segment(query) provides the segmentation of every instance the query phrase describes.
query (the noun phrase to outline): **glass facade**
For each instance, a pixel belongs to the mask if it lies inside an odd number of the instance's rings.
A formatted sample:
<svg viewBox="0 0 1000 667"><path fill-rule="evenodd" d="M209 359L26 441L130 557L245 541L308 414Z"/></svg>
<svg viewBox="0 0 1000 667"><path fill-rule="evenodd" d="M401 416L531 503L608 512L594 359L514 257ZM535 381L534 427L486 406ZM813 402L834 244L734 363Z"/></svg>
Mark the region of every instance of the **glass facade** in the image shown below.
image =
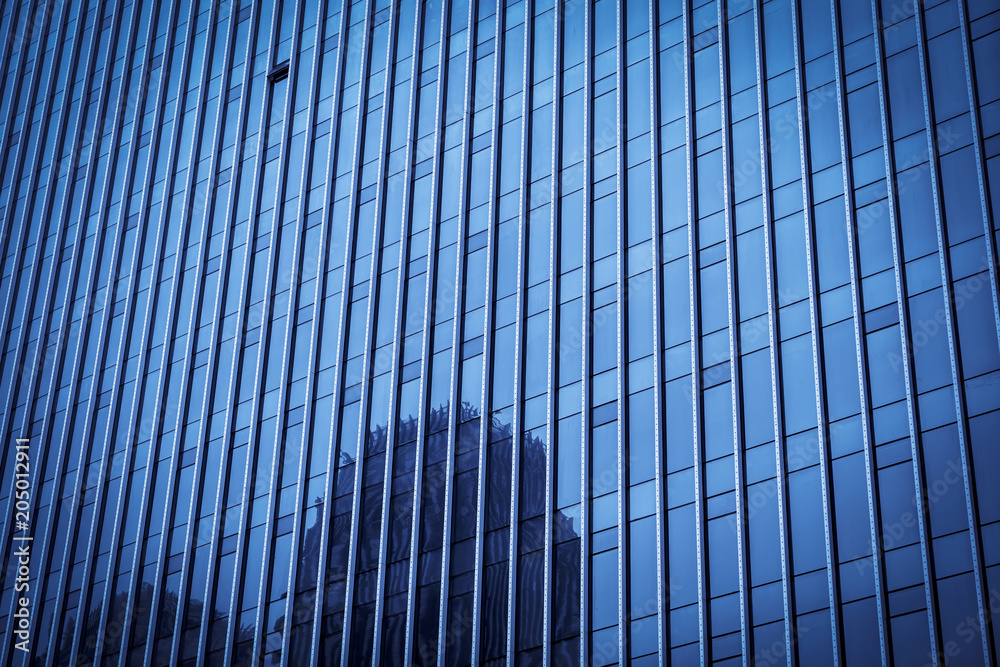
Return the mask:
<svg viewBox="0 0 1000 667"><path fill-rule="evenodd" d="M1 665L692 665L997 665L1000 640L1000 281L1000 6L993 0L284 0L11 0L0 7L0 331ZM17 551L30 534L30 564Z"/></svg>

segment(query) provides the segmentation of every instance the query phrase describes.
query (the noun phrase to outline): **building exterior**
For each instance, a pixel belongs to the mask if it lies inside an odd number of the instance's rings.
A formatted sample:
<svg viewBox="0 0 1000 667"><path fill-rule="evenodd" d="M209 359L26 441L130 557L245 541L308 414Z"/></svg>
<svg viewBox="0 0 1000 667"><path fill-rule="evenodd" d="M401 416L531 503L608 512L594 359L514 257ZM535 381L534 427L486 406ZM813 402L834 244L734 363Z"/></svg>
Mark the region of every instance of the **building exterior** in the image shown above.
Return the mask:
<svg viewBox="0 0 1000 667"><path fill-rule="evenodd" d="M1000 9L993 0L653 0L357 0L11 0L1 14L0 367L2 577L0 581L0 663L7 665L507 665L870 665L996 665L1000 656L1000 364L997 255L1000 191Z"/></svg>

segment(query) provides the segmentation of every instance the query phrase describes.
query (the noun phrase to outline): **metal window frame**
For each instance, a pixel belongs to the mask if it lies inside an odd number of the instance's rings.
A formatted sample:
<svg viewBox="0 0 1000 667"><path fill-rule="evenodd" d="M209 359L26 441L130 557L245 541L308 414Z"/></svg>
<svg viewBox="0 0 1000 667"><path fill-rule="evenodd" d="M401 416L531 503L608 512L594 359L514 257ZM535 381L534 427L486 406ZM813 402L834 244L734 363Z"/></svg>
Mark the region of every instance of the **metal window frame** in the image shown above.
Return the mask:
<svg viewBox="0 0 1000 667"><path fill-rule="evenodd" d="M730 93L728 59L730 55L728 45L728 13L721 2L717 6L717 21L721 92L720 96L723 172L723 189L727 275L731 401L733 422L735 486L735 512L741 628L741 646L744 666L748 667L754 656L751 611L751 594L748 556L749 548L745 448L743 433L741 340L741 323L738 305L738 298L736 233L731 169L735 169L731 147Z"/></svg>
<svg viewBox="0 0 1000 667"><path fill-rule="evenodd" d="M847 134L847 103L845 90L844 53L841 38L842 15L837 0L831 0L831 21L833 54L842 174L844 189L843 200L845 209L852 304L852 314L859 383L863 449L866 474L866 486L869 517L869 535L871 542L874 591L879 637L880 658L883 664L890 664L888 605L881 520L879 513L877 471L868 366L868 353L863 322L864 313L861 298L860 233L856 224L857 209L855 205L853 168ZM843 614L843 606L838 604L837 613Z"/></svg>
<svg viewBox="0 0 1000 667"><path fill-rule="evenodd" d="M927 506L924 497L924 470L922 437L917 425L917 406L914 382L915 371L914 358L910 351L910 320L906 284L906 276L902 247L901 215L897 202L897 189L894 184L897 174L895 151L890 141L889 116L889 103L881 8L878 2L873 0L872 5L874 31L873 38L875 53L877 84L879 92L884 159L888 182L893 184L887 191L894 259L894 270L897 292L901 297L897 300L902 357L907 361L902 365L910 438L915 500L917 507L923 508ZM931 664L937 665L941 654L938 624L934 611L937 607L936 594L933 584L933 566L927 512L922 510L916 513L923 578L924 597L927 607L925 611L932 654L930 658ZM891 641L891 617L889 625L889 641Z"/></svg>
<svg viewBox="0 0 1000 667"><path fill-rule="evenodd" d="M38 228L39 237L35 244L34 253L30 263L27 280L29 285L36 285L31 291L35 294L35 299L42 298L44 303L48 303L54 296L53 276L59 268L53 264L50 268L46 287L42 289L40 270L36 270L43 243L42 232L44 228ZM16 224L14 215L5 216L10 220L11 227L6 236L9 242L17 237L15 256L20 258L16 265L25 263L26 248L22 239L31 235L26 215L32 204L26 197L23 204L21 222ZM31 398L37 390L36 384L40 382L41 368L38 363L23 366L19 377L27 373L26 394L29 397L22 414L21 433L31 430L33 409ZM53 517L57 510L53 501L63 495L54 493L53 498L49 503L50 510L46 529L40 534L40 550L36 545L36 551L41 550L41 562L47 565L52 557L52 543L55 536L53 528L56 524ZM15 427L16 412L10 402L17 403L17 382L12 379L9 386L10 393L3 402L8 408L0 419L4 432ZM26 331L30 322L30 305L26 303L18 329L17 345L14 352L16 360L23 358L30 343L25 342L28 335ZM17 309L14 305L16 268L11 275L10 292L4 304L3 316L0 321L5 323L5 330L9 331L8 322L13 325L13 316ZM61 254L67 230L63 227L67 217L63 215L59 215L55 223L49 223L53 228L57 249L54 256ZM28 179L29 191L33 191L38 185L38 164L42 158L40 149L36 141L30 162L35 165ZM54 488L63 489L66 460L67 459L61 448L56 456L56 470ZM94 53L100 49L92 29L89 47L84 67L87 74L85 80L89 81L92 76ZM56 339L57 348L63 346L63 337L67 329L69 294L70 290L66 291L61 316L63 325L59 327ZM51 92L55 84L55 74L50 68L45 86L48 91L45 96L43 117L52 115ZM43 206L51 212L56 203L52 194L51 182L59 174L56 168L49 168L49 184L46 188ZM81 118L86 109L81 105L77 112L73 129L73 147L71 157L76 155L79 150L78 141L80 137ZM68 47L78 54L83 50L82 35L85 31L83 26L84 21L78 21L76 33ZM11 586L10 611L8 612L6 637L13 637L14 616L13 611L17 603ZM12 491L8 496L2 521L5 535L12 526L8 523L15 496ZM34 516L40 503L44 503L43 492L32 495L29 501L29 515ZM57 129L56 134L65 140L68 129L69 115L57 119ZM39 455L37 460L45 460L50 456L51 438L43 438L41 450L35 448ZM61 593L64 579L68 578L68 568L63 568L56 582L57 602L62 598ZM73 186L70 180L74 176L67 173L67 185L58 208L64 211L69 195L69 191ZM61 626L62 605L53 603L56 609L53 615L52 632ZM41 84L34 74L43 68L33 68L27 84L36 91L33 97L37 97L37 92ZM41 436L53 428L51 417L47 413L42 417ZM74 493L71 497L71 509L63 509L76 513L78 504L82 504L82 493ZM28 158L21 151L19 142L15 155L15 164L19 164L22 170ZM4 661L13 660L12 645L5 644L0 656ZM39 343L49 338L46 315L41 324L42 329L39 333ZM81 246L79 242L72 246L74 250L68 281L72 279L77 258L75 250ZM67 45L66 39L60 39L54 52L61 57ZM90 184L90 174L94 167L96 161L88 161L85 184ZM52 390L58 374L53 371L49 380L49 395L55 394ZM65 21L59 20L57 31L65 36L66 32ZM35 350L36 357L41 359L46 349L38 345ZM68 82L73 74L73 68L67 68L65 76ZM47 17L46 25L50 27L42 33L48 33L51 28L51 12ZM77 235L78 241L84 225L78 223ZM63 551L67 553L71 550L69 546L69 534ZM34 578L36 585L41 581L40 572ZM81 447L80 458L84 457L87 448ZM44 474L40 479L36 471L34 481L44 479ZM91 279L96 279L95 273L90 271ZM43 312L50 314L51 308L45 308ZM16 236L12 233L15 228L20 231ZM47 660L51 662L51 653L47 653ZM17 79L21 81L24 69ZM36 43L40 44L45 40L39 39ZM47 585L43 590L49 591ZM105 70L105 81L108 74ZM16 211L16 205L11 213ZM77 365L82 360L78 358ZM81 473L83 468L79 466Z"/></svg>
<svg viewBox="0 0 1000 667"><path fill-rule="evenodd" d="M480 448L478 466L477 493L476 544L473 591L473 616L471 647L471 662L476 665L482 661L480 637L482 618L484 539L484 518L487 499L488 473L487 467L492 415L491 407L490 376L493 345L495 271L497 262L496 236L497 226L497 193L499 189L499 162L501 153L497 141L500 130L500 105L502 101L500 76L502 72L501 64L504 41L504 0L497 0L495 10L493 88L492 95L489 199L485 205L488 209L487 244L486 248L488 269L485 289L483 363L484 369L481 388L482 413L480 427Z"/></svg>
<svg viewBox="0 0 1000 667"><path fill-rule="evenodd" d="M780 353L778 330L778 302L775 258L775 245L772 215L772 197L770 159L770 121L768 115L768 99L764 66L764 45L763 0L754 0L753 10L756 57L756 81L762 186L763 222L767 283L768 346L770 358L776 474L775 478L778 502L779 535L784 615L784 633L787 667L795 666L795 614L794 581L791 573L790 520L788 509L789 500L784 450L784 418L780 398L784 390L780 383L782 362Z"/></svg>
<svg viewBox="0 0 1000 667"><path fill-rule="evenodd" d="M429 176L431 188L431 205L427 244L427 263L424 305L419 403L414 471L414 483L407 598L405 664L413 664L417 641L416 618L417 575L420 560L419 537L422 526L421 517L424 475L424 454L428 416L430 411L429 400L430 386L428 381L431 369L433 327L434 299L437 274L437 234L440 198L440 174L443 151L437 150L431 158L432 166ZM446 61L447 40L450 6L445 2L441 2L441 19L437 38L438 56L434 111L434 125L431 134L436 150L441 146L441 114L446 81L443 72ZM426 17L419 16L414 25L420 26L414 45L414 59L413 89L415 94L419 94L421 70L416 63L423 60L421 37L426 26ZM412 144L416 147L419 138L414 137L413 116L409 130Z"/></svg>
<svg viewBox="0 0 1000 667"><path fill-rule="evenodd" d="M310 655L314 663L319 657L323 635L322 630L328 580L328 554L330 526L332 522L332 507L334 500L335 481L338 475L338 448L343 376L347 341L346 319L349 300L350 274L350 263L354 253L354 234L349 234L344 250L335 342L335 358L330 428L330 440L327 458L324 500L321 506L319 551L321 555L316 586L316 596ZM341 2L338 29L334 35L337 39L336 62L331 96L330 139L329 153L324 180L327 190L323 211L323 238L327 239L333 226L332 214L336 200L337 177L335 170L339 145L344 139L338 131L343 99L342 89L348 45L346 35L348 29L347 18L350 12L350 3ZM326 285L331 256L327 251L323 265L323 273L317 275L317 290ZM347 639L346 624L341 629L341 648ZM316 325L318 327L319 313L315 313ZM325 24L328 17L319 23ZM317 47L322 43L317 38ZM357 122L364 120L359 115Z"/></svg>
<svg viewBox="0 0 1000 667"><path fill-rule="evenodd" d="M385 556L387 548L392 500L392 481L393 456L396 445L396 426L401 416L397 416L399 391L397 376L401 357L402 339L397 339L393 344L391 368L391 393L389 405L389 417L392 422L388 431L379 549L380 554L376 586L376 602L374 623L372 665L381 664L384 589L386 572ZM394 325L397 333L404 314L407 290L406 261L407 256L410 202L412 190L412 153L415 142L412 138L416 99L419 85L419 44L422 3L415 1L413 51L411 56L410 87L406 116L408 120L405 151L406 158L403 170L396 175L402 174L404 191L402 207L401 233L399 255L399 272L396 297ZM386 72L391 68L395 74L399 71L391 56ZM390 96L389 87L395 88L386 77L386 97ZM398 17L398 4L394 4L393 23ZM420 472L415 469L415 484ZM385 131L383 127L383 144L385 140ZM415 449L420 450L419 441Z"/></svg>
<svg viewBox="0 0 1000 667"><path fill-rule="evenodd" d="M929 67L929 46L924 27L924 7L917 5L914 11L918 58L921 75L921 85L934 209L945 311L945 327L948 338L959 451L962 461L962 474L968 525L969 540L977 598L978 628L989 628L989 596L985 579L972 484L971 454L968 427L968 415L965 404L963 372L956 351L956 306L952 297L951 261L948 252L950 248L943 204L943 192L936 133L936 116L932 105L933 93L931 86ZM982 647L986 664L992 661L989 632L983 632ZM939 661L944 654L939 652Z"/></svg>

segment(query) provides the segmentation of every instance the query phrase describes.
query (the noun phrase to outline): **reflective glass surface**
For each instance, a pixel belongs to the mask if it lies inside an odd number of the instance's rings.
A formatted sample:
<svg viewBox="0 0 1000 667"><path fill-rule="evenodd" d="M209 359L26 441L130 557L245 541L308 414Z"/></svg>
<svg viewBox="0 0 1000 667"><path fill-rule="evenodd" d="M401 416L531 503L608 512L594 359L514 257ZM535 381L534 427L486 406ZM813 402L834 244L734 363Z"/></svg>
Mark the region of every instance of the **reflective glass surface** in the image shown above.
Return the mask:
<svg viewBox="0 0 1000 667"><path fill-rule="evenodd" d="M315 0L11 0L0 5L0 399L0 637L0 665L185 665L996 665L1000 640L1000 306L1000 8L994 0Z"/></svg>

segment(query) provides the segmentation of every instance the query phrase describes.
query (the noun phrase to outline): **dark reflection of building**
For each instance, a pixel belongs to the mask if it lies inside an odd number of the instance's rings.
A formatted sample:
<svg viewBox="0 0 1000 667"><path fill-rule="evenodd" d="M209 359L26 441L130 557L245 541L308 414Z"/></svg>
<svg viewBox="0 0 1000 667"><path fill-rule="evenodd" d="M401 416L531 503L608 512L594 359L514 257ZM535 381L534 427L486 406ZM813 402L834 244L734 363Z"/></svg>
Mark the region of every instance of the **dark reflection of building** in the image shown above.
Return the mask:
<svg viewBox="0 0 1000 667"><path fill-rule="evenodd" d="M521 531L519 550L522 564L519 593L525 612L521 626L527 630L542 626L545 472L547 447L541 439L527 432L521 439L519 492ZM417 551L421 561L442 544L442 521L444 513L444 444L449 415L446 406L430 412L426 426L419 543ZM557 511L553 518L555 550L553 613L555 627L579 628L580 543L571 518ZM499 412L491 421L487 440L485 530L510 524L511 424ZM386 521L385 596L402 593L407 582L405 573L391 565L409 558L413 502ZM414 660L419 663L424 655L435 654L438 628L439 583L422 584L419 576L413 602L417 610L414 632ZM506 579L497 567L484 566L483 591L483 618L470 620L481 623L483 642L491 642L504 636L489 624L500 621L507 594ZM365 527L382 521L380 504L371 504L365 496L360 502L357 570L377 558L380 534ZM327 571L327 604L336 609L345 595L344 583L348 572L347 543L332 539ZM453 488L451 520L453 545L460 538L469 522L474 530L476 512L475 487L456 483ZM467 655L471 607L452 600L445 636L458 648L445 655ZM375 585L372 578L358 574L355 592L353 630L354 637L363 638L374 623L372 602L357 602L369 599L375 594L364 587ZM457 416L455 456L477 451L479 447L478 410L465 405ZM383 660L392 665L402 660L404 635L389 617L383 625ZM397 457L413 457L405 446L417 438L417 420L411 416L397 421ZM509 541L491 539L496 533L484 535L486 562L506 559ZM385 448L385 429L377 427L369 432L365 456L377 457ZM352 641L351 662L371 661L371 641ZM351 527L349 515L334 513L331 535L347 534ZM475 563L459 562L452 551L451 571L453 578L473 569ZM337 495L351 494L353 479L340 474L337 483ZM370 487L375 497L382 498L383 485L379 482ZM336 655L341 643L336 641L325 655ZM305 591L313 586L312 579L298 583Z"/></svg>
<svg viewBox="0 0 1000 667"><path fill-rule="evenodd" d="M545 480L547 448L542 439L527 431L520 440L519 537L519 567L518 602L522 635L540 633L544 608ZM293 557L298 560L294 605L290 615L297 624L314 618L316 597L300 594L316 588L320 565L325 560L328 603L343 604L345 578L349 573L348 542L334 537L351 534L351 513L334 513L331 520L327 555L321 552L321 532L318 518L303 528L300 550ZM553 514L553 575L552 620L555 636L579 628L580 540L572 518L558 511ZM499 412L491 421L488 438L486 527L509 524L512 426ZM485 642L496 642L503 637L502 628L489 627L505 615L507 588L505 577L487 576L484 580L482 634ZM106 616L106 635L123 626L127 615L125 594L113 595L106 613L99 609L86 617L80 654L83 658L92 647L101 615ZM197 627L203 620L203 600L192 599L182 606L175 593L169 590L160 599L157 619L162 628L177 628L178 608L185 609L185 627ZM421 505L425 517L444 518L443 476L425 475ZM458 417L462 424L476 423L476 428L457 428L456 453L478 450L478 411L464 405ZM409 549L412 505L403 520L388 520L386 540L396 554ZM335 482L334 499L349 498L354 491L354 461L342 453ZM310 658L312 635L293 632L288 643L290 664L305 664ZM248 666L255 663L248 651L240 648L253 639L254 627L245 624L237 629L232 664ZM77 623L67 621L52 659L56 665L69 662ZM469 607L449 616L452 636L462 649L469 640ZM475 496L470 494L452 499L452 522L476 520ZM367 458L385 451L388 429L378 425L368 432L365 451ZM378 559L379 531L368 531L358 546L357 561ZM417 438L417 420L411 416L397 422L397 443L410 443ZM435 434L447 432L448 409L444 406L430 413L426 430ZM283 639L287 629L286 616L280 616L271 627L262 628L260 660L270 648L264 638L275 633ZM418 617L415 638L417 647L437 640L437 622L423 626ZM134 610L149 610L154 588L144 582L135 597ZM157 641L150 659L152 664L166 663L170 658L171 642ZM371 661L371 643L352 644L351 661ZM492 559L505 559L509 542L492 540L485 548L494 553ZM362 503L361 523L382 522L381 512L365 511ZM382 656L386 664L395 664L404 657L392 649ZM474 563L452 563L453 571L472 570ZM210 620L225 619L228 610L216 608ZM35 665L44 665L49 656L44 652L37 654ZM311 516L322 517L323 498L314 499L320 509ZM373 622L358 613L354 623ZM427 453L426 458L441 458L446 452ZM380 483L374 491L380 498L383 490ZM437 600L431 599L425 602L436 609ZM433 531L433 526L420 526L423 532ZM433 447L447 441L435 438ZM419 662L419 650L413 653ZM466 650L453 652L468 655Z"/></svg>
<svg viewBox="0 0 1000 667"><path fill-rule="evenodd" d="M508 559L509 533L493 530L510 524L511 498L511 423L499 412L492 418L487 435L483 550L484 563L481 619L472 618L471 593L451 598L446 606L446 664L452 664L457 655L469 655L472 623L480 623L484 643L503 637L490 624L499 621L507 593L506 577L492 562ZM443 407L430 412L425 428L419 529L417 590L412 591L415 615L413 657L416 664L437 653L440 583L424 564L433 563L432 571L440 568L440 556L432 557L443 545L444 492L448 410ZM541 439L527 432L520 442L520 501L522 573L519 596L528 602L523 628L541 627L543 603L543 568L546 446ZM451 563L452 593L466 584L474 569L474 550L460 550L456 545L474 534L476 517L475 479L479 469L470 470L472 484L463 483L461 457L471 455L479 461L479 410L464 404L457 415L450 522L451 528ZM386 522L385 595L389 599L406 593L413 501L399 505ZM579 539L566 548L556 548L554 557L563 559L553 574L559 602L552 604L557 623L579 626ZM371 661L371 642L362 639L371 635L374 607L369 601L374 592L362 589L375 583L358 575L352 633L351 662ZM383 626L382 660L389 664L400 663L404 654L405 628L397 626L404 618L392 614L393 604L387 601ZM381 514L370 515L370 505L362 498L361 505L357 569L377 556L379 532L364 529L366 524L381 521ZM396 457L409 458L407 465L414 466L413 453L405 447L417 438L417 420L409 417L397 420ZM332 582L342 582L347 570L346 554L331 553L327 575L328 593ZM566 542L576 537L571 518L557 512L554 517L555 541ZM366 455L376 455L384 446L382 428L371 431ZM405 475L392 483L412 486ZM384 493L381 483L373 489L380 499ZM350 486L338 484L342 491L350 493ZM351 528L345 516L344 530Z"/></svg>
<svg viewBox="0 0 1000 667"><path fill-rule="evenodd" d="M95 648L99 621L105 617L105 640L109 642L119 638L128 618L127 595L121 592L111 597L109 607L106 612L100 608L88 614L85 619L77 665L89 665ZM57 645L48 649L54 652L51 658L54 665L69 665L71 660L72 642L76 629L76 620L67 620ZM169 634L177 625L178 599L176 593L168 592L161 599L159 614L160 625ZM198 627L203 621L203 601L192 599L187 603L184 627ZM136 595L133 610L146 610L150 609L153 595L153 586L143 581ZM154 643L154 649L148 660L149 664L169 664L171 643L159 641ZM32 663L37 667L43 667L49 659L48 652L40 646ZM253 637L253 627L244 625L237 630L236 641L245 641ZM133 647L128 664L141 664L145 646ZM225 616L216 611L211 618L215 619ZM49 629L44 627L39 636L46 636ZM247 659L245 664L250 664L249 656L243 656ZM138 615L133 611L132 616Z"/></svg>

